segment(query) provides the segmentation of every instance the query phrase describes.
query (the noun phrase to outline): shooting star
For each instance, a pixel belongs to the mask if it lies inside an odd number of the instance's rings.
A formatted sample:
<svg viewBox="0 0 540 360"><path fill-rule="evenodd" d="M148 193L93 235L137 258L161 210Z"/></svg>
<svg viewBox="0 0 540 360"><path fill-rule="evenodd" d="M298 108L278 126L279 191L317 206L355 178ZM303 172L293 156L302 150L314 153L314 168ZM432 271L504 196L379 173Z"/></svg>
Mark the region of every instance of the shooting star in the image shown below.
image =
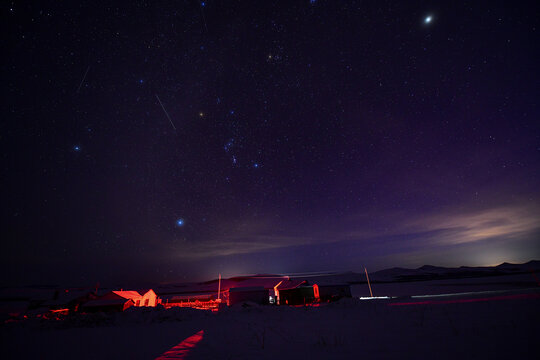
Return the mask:
<svg viewBox="0 0 540 360"><path fill-rule="evenodd" d="M76 92L79 93L81 87L84 82L85 79L90 68L90 66L87 67L89 68L87 68L81 81Z"/></svg>
<svg viewBox="0 0 540 360"><path fill-rule="evenodd" d="M176 131L176 128L171 119L160 99L156 93L155 95L161 106L164 112L171 124L174 130Z"/></svg>

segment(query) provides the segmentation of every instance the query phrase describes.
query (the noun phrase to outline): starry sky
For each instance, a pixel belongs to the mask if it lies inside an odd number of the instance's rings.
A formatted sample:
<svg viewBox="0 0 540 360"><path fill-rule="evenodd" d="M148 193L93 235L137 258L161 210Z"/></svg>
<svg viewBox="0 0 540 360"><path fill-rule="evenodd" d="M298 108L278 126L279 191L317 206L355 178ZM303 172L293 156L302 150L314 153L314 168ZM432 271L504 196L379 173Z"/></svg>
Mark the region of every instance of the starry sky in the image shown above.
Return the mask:
<svg viewBox="0 0 540 360"><path fill-rule="evenodd" d="M188 281L243 274L362 270L364 266L373 271L394 266L416 267L425 264L452 266L523 262L540 257L540 129L538 55L538 9L533 1L406 1L296 0L292 1L188 0L184 1L156 1L4 2L2 6L2 117L0 132L2 152L2 272L1 284L73 284Z"/></svg>

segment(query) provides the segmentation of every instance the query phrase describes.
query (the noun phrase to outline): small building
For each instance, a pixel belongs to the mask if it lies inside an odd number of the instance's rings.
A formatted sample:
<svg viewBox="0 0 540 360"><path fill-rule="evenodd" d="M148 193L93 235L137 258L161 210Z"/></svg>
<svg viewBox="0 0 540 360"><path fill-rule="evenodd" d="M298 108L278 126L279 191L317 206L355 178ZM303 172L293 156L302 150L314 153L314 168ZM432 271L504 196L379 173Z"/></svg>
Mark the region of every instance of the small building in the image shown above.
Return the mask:
<svg viewBox="0 0 540 360"><path fill-rule="evenodd" d="M224 292L229 294L225 294L224 298L228 298L227 305L231 306L239 303L250 302L263 305L269 304L269 291L262 286L258 287L242 287L230 288L228 291Z"/></svg>
<svg viewBox="0 0 540 360"><path fill-rule="evenodd" d="M56 291L55 298L44 303L43 306L48 308L53 311L66 310L70 312L74 312L78 311L81 305L89 301L97 298L95 292L83 289L66 289L62 291Z"/></svg>
<svg viewBox="0 0 540 360"><path fill-rule="evenodd" d="M152 289L148 289L148 290L139 292L142 294L139 305L137 306L152 307L153 307L157 306L158 302L158 298L156 294Z"/></svg>
<svg viewBox="0 0 540 360"><path fill-rule="evenodd" d="M135 305L133 300L119 297L115 299L99 299L91 300L85 303L82 307L82 312L120 312L124 311L128 308Z"/></svg>

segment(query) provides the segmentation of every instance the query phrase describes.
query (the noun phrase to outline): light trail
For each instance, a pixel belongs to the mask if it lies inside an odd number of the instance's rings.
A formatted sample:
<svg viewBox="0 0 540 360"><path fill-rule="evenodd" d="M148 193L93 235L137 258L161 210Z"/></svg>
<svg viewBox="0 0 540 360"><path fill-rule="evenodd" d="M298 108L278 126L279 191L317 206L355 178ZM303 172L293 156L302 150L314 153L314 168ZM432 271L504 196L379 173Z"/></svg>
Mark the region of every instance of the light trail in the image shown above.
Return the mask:
<svg viewBox="0 0 540 360"><path fill-rule="evenodd" d="M440 294L436 294L430 295L432 294L424 295L412 295L411 298L431 298L442 297L463 296L470 295L493 294L502 294L511 292L515 292L515 288L511 290L491 290L471 292L450 293ZM524 289L519 290L521 291L535 291L539 289L537 288L526 288Z"/></svg>
<svg viewBox="0 0 540 360"><path fill-rule="evenodd" d="M386 296L381 296L377 297L359 297L360 300L376 300L385 299L389 299L392 297Z"/></svg>
<svg viewBox="0 0 540 360"><path fill-rule="evenodd" d="M510 295L489 297L479 298L463 299L447 300L430 300L414 302L391 303L387 306L399 306L422 305L439 305L443 304L466 303L482 302L493 301L508 300L525 299L540 299L540 294L519 294L517 295Z"/></svg>

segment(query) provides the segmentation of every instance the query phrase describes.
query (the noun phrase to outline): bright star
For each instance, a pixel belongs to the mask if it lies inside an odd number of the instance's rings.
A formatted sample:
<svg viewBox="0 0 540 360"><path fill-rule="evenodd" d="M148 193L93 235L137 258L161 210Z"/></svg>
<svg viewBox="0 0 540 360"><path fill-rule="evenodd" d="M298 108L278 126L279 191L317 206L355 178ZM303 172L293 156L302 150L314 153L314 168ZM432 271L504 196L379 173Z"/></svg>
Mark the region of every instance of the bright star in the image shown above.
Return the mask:
<svg viewBox="0 0 540 360"><path fill-rule="evenodd" d="M434 18L430 15L429 15L424 19L424 23L427 24L431 23L433 19Z"/></svg>
<svg viewBox="0 0 540 360"><path fill-rule="evenodd" d="M139 81L140 84L144 83L144 81L145 80L141 79Z"/></svg>
<svg viewBox="0 0 540 360"><path fill-rule="evenodd" d="M258 168L259 166L259 164L258 163L254 163L253 166L254 168Z"/></svg>
<svg viewBox="0 0 540 360"><path fill-rule="evenodd" d="M73 148L73 150L79 152L81 149L81 147L77 145L76 144Z"/></svg>
<svg viewBox="0 0 540 360"><path fill-rule="evenodd" d="M184 223L184 219L179 218L181 219L176 220L176 225L179 227L183 226L185 222Z"/></svg>

